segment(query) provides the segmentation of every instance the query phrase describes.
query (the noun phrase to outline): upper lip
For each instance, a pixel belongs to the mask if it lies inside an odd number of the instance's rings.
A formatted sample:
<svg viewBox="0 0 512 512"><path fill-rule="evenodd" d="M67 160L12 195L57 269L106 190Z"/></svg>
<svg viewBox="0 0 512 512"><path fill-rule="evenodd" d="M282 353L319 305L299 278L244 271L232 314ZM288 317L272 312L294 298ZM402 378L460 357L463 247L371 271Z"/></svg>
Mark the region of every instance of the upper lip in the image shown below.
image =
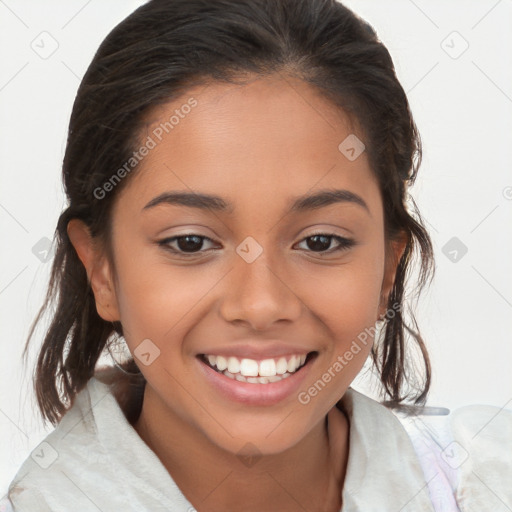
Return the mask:
<svg viewBox="0 0 512 512"><path fill-rule="evenodd" d="M278 341L258 341L253 343L237 343L233 342L232 344L209 348L205 348L200 354L221 356L227 357L232 356L240 358L245 358L258 360L275 358L285 356L308 354L313 349L294 344L285 343Z"/></svg>

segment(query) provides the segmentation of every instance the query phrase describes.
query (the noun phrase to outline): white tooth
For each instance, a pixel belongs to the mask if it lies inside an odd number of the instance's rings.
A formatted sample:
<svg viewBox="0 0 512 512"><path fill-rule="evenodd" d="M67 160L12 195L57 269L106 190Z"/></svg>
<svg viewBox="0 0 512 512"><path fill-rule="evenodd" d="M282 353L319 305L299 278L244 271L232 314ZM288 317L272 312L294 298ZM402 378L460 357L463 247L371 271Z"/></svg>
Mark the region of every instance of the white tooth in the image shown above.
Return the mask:
<svg viewBox="0 0 512 512"><path fill-rule="evenodd" d="M247 377L246 379L248 383L259 384L268 384L269 382L269 377Z"/></svg>
<svg viewBox="0 0 512 512"><path fill-rule="evenodd" d="M218 370L221 371L225 370L227 367L227 359L222 356L217 356L217 358L216 365Z"/></svg>
<svg viewBox="0 0 512 512"><path fill-rule="evenodd" d="M283 374L282 377L283 379L289 377L291 374L287 372Z"/></svg>
<svg viewBox="0 0 512 512"><path fill-rule="evenodd" d="M303 365L306 359L307 355L306 354L302 354L304 355L300 356L300 365Z"/></svg>
<svg viewBox="0 0 512 512"><path fill-rule="evenodd" d="M242 375L247 376L258 376L258 365L257 361L249 359L242 359L239 370Z"/></svg>
<svg viewBox="0 0 512 512"><path fill-rule="evenodd" d="M227 363L227 367L229 372L233 374L239 373L240 371L240 364L239 360L235 357L229 357Z"/></svg>
<svg viewBox="0 0 512 512"><path fill-rule="evenodd" d="M235 379L235 375L234 375L228 371L227 370L222 373L227 377L231 379Z"/></svg>
<svg viewBox="0 0 512 512"><path fill-rule="evenodd" d="M267 377L268 381L272 383L275 382L280 381L282 378L282 376L274 375L276 376L273 376Z"/></svg>
<svg viewBox="0 0 512 512"><path fill-rule="evenodd" d="M246 378L242 375L239 373L238 372L235 376L235 379L241 382L247 382Z"/></svg>
<svg viewBox="0 0 512 512"><path fill-rule="evenodd" d="M295 362L295 367L293 371L293 372L297 370L301 364L301 356L299 355L295 355L294 364Z"/></svg>
<svg viewBox="0 0 512 512"><path fill-rule="evenodd" d="M211 366L216 366L217 357L213 355L208 355L207 358L208 361Z"/></svg>
<svg viewBox="0 0 512 512"><path fill-rule="evenodd" d="M275 376L276 374L276 365L274 360L272 359L265 359L267 360L262 360L259 364L259 375L263 377Z"/></svg>
<svg viewBox="0 0 512 512"><path fill-rule="evenodd" d="M296 368L296 359L297 359L295 355L291 356L287 364L287 371L289 372L293 372Z"/></svg>
<svg viewBox="0 0 512 512"><path fill-rule="evenodd" d="M287 370L287 366L288 366L286 359L283 357L282 357L277 361L276 368L276 373L280 375L284 374Z"/></svg>

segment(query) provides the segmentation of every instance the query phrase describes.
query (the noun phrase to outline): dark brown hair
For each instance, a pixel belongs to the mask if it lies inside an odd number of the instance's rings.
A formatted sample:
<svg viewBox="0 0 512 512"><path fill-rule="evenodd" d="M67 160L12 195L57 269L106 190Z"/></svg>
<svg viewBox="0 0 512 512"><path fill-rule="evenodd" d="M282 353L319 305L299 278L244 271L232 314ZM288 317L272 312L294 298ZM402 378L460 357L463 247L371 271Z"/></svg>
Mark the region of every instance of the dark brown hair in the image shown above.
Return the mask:
<svg viewBox="0 0 512 512"><path fill-rule="evenodd" d="M372 356L386 394L396 403L412 398L418 404L424 403L429 389L431 372L427 351L418 331L406 325L402 308L405 284L415 250L421 258L417 286L421 290L435 270L431 241L413 199L409 198L413 212L408 211L407 188L414 183L421 160L421 144L405 93L396 76L391 57L371 26L335 0L152 0L139 8L113 29L99 47L78 89L71 116L63 167L63 180L69 205L60 216L55 235L56 251L45 301L31 328L24 351L25 356L36 326L51 304L56 305L35 368L34 385L39 408L44 420L56 424L95 372L98 359L113 340L123 335L122 324L105 322L97 313L93 294L84 268L67 235L67 223L74 218L81 219L109 253L110 222L113 202L132 175L126 177L104 198L98 200L94 191L108 180L131 156L140 143L138 139L145 115L153 108L183 95L190 87L214 81L239 84L244 77L281 73L297 77L314 87L355 120L364 133L366 148L372 169L378 179L384 205L385 231L387 243L405 232L407 245L398 266L394 285L387 303L396 313L387 322L382 340L372 348ZM415 348L420 351L425 370L409 372L407 350ZM133 380L138 385L145 382L132 359L126 365L126 370L139 373Z"/></svg>

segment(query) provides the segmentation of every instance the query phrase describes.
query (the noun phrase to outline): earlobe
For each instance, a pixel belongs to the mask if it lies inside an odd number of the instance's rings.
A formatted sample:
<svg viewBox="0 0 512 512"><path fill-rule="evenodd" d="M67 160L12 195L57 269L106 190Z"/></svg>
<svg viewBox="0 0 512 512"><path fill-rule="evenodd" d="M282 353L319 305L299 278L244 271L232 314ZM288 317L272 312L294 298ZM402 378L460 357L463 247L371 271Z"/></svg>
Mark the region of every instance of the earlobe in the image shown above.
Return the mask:
<svg viewBox="0 0 512 512"><path fill-rule="evenodd" d="M387 251L386 252L386 258L384 275L381 290L381 298L379 308L379 316L385 315L388 304L389 296L393 288L396 276L397 268L404 253L407 243L407 239L405 235L398 239L391 241Z"/></svg>
<svg viewBox="0 0 512 512"><path fill-rule="evenodd" d="M67 228L67 234L76 252L86 271L88 280L94 294L98 314L105 320L111 322L120 320L115 292L114 284L112 280L109 262L92 236L86 224L78 219L73 219L69 221Z"/></svg>

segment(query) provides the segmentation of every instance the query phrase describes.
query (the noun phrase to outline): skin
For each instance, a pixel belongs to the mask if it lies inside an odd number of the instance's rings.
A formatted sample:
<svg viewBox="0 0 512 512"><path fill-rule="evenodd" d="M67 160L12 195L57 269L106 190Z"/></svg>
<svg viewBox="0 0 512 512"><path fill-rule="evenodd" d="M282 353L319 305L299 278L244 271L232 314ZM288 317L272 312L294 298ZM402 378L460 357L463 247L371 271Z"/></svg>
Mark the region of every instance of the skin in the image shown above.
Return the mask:
<svg viewBox="0 0 512 512"><path fill-rule="evenodd" d="M370 352L371 340L306 406L298 402L296 393L269 407L237 404L215 391L198 370L197 353L215 353L216 346L250 340L263 344L274 338L318 352L301 391L309 389L363 331L374 325L384 309L406 241L397 241L386 247L383 206L379 187L364 152L351 162L337 148L350 133L364 139L345 114L301 80L276 76L254 79L241 86L216 83L190 90L182 98L151 112L143 139L192 95L199 103L144 159L116 199L113 211L113 263L79 220L70 221L67 232L89 275L99 315L107 321L120 320L132 354L143 339L150 339L161 353L149 366L138 363L147 381L142 411L134 428L160 459L182 491L198 511L244 510L249 511L339 511L348 455L349 424L344 414L334 407L359 372ZM164 204L142 211L147 202L162 193L176 190L217 194L233 204L233 213L202 211L182 206ZM363 197L369 211L354 203L337 203L304 213L285 213L289 199L326 188L347 189ZM157 245L163 239L190 233L206 237L191 258L181 257ZM319 250L308 239L315 233L331 233L357 241L355 246L332 253L338 242L329 237ZM238 255L235 249L250 235L264 251L250 264ZM256 447L261 458L249 468L236 453L249 443ZM179 251L176 240L170 245Z"/></svg>

